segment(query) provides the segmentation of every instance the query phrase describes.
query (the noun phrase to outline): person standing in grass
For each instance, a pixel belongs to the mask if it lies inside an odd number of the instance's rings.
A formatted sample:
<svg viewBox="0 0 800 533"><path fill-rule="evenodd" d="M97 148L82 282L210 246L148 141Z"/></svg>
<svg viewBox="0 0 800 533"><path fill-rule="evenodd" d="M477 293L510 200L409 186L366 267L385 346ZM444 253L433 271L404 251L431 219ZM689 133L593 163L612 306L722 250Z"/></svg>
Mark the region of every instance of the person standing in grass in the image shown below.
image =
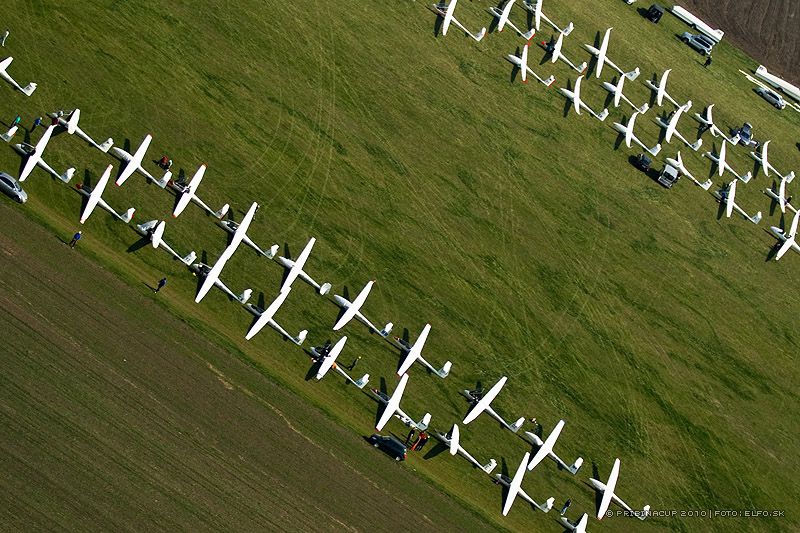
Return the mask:
<svg viewBox="0 0 800 533"><path fill-rule="evenodd" d="M167 283L167 278L165 277L158 281L157 288L153 291L156 293L160 292L160 291Z"/></svg>
<svg viewBox="0 0 800 533"><path fill-rule="evenodd" d="M706 59L705 63L704 64L704 68L708 68L712 63L712 56L709 54Z"/></svg>
<svg viewBox="0 0 800 533"><path fill-rule="evenodd" d="M36 128L42 124L42 117L37 117L34 121L32 126L31 131L35 130Z"/></svg>
<svg viewBox="0 0 800 533"><path fill-rule="evenodd" d="M21 121L21 117L20 115L16 115L16 116L12 122L11 126L13 127L15 126L19 126L19 125Z"/></svg>
<svg viewBox="0 0 800 533"><path fill-rule="evenodd" d="M75 247L78 242L82 237L82 231L78 231L78 232L74 234L72 239L69 244L69 245L71 249Z"/></svg>

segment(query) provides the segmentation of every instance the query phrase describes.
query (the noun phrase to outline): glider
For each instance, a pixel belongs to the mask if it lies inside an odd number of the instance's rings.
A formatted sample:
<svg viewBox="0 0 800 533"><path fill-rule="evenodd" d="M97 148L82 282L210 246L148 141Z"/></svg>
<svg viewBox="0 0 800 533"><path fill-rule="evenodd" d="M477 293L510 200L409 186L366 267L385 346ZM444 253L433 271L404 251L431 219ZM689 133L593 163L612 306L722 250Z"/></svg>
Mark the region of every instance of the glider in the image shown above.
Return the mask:
<svg viewBox="0 0 800 533"><path fill-rule="evenodd" d="M433 436L449 448L449 453L453 456L460 455L465 458L474 466L489 474L494 470L497 464L496 459L490 459L486 465L483 465L479 462L468 452L460 445L460 434L458 425L454 424L449 433L444 434L437 432L433 432Z"/></svg>
<svg viewBox="0 0 800 533"><path fill-rule="evenodd" d="M126 224L130 222L135 211L135 208L129 208L123 216L118 213L101 197L109 180L113 165L108 165L105 171L99 179L97 183L93 188L83 184L76 184L76 190L81 194L87 198L86 204L80 218L80 223L84 224L93 211L98 205Z"/></svg>
<svg viewBox="0 0 800 533"><path fill-rule="evenodd" d="M608 109L604 109L599 114L590 108L581 100L580 95L581 82L583 78L582 74L576 79L574 89L571 91L565 88L559 88L559 90L568 100L572 101L575 111L579 116L581 108L585 109L593 116L603 122L608 115Z"/></svg>
<svg viewBox="0 0 800 533"><path fill-rule="evenodd" d="M191 251L188 255L184 256L179 255L174 249L163 240L165 228L165 221L151 220L135 226L135 231L145 238L150 240L154 248L162 248L172 255L176 259L180 261L189 267L193 264L197 256L195 252Z"/></svg>
<svg viewBox="0 0 800 533"><path fill-rule="evenodd" d="M548 513L552 507L555 500L553 497L549 498L544 505L537 503L520 487L525 474L530 454L526 451L513 478L510 479L502 474L497 474L496 479L507 488L507 492L502 512L503 516L507 516L512 506L515 499L518 495L533 506L544 513Z"/></svg>
<svg viewBox="0 0 800 533"><path fill-rule="evenodd" d="M482 40L486 33L486 27L482 28L477 34L474 34L465 28L454 16L455 8L457 4L457 0L451 0L449 5L445 5L444 3L432 4L431 8L437 15L443 19L441 30L443 36L446 36L450 25L453 24L464 32L477 42Z"/></svg>
<svg viewBox="0 0 800 533"><path fill-rule="evenodd" d="M577 66L565 56L562 53L564 35L563 33L559 33L554 44L551 40L550 44L543 42L540 43L546 49L546 56L549 55L551 63L555 63L560 59L576 71L581 74L585 71L588 63L584 62Z"/></svg>
<svg viewBox="0 0 800 533"><path fill-rule="evenodd" d="M24 143L13 145L14 149L23 156L26 160L18 179L21 182L25 181L37 165L41 167L56 178L67 184L75 173L75 168L69 168L64 174L60 175L41 158L56 126L52 125L47 128L37 144L34 146Z"/></svg>
<svg viewBox="0 0 800 533"><path fill-rule="evenodd" d="M132 154L116 146L111 147L111 153L126 165L123 169L115 182L117 186L121 186L133 173L137 171L145 177L163 189L166 187L172 174L167 170L165 174L159 181L155 178L146 170L141 166L145 155L153 137L148 133L144 138L139 148Z"/></svg>
<svg viewBox="0 0 800 533"><path fill-rule="evenodd" d="M715 154L709 151L704 153L703 156L709 158L717 165L718 171L718 175L721 177L726 170L735 176L736 178L744 183L748 183L752 176L750 171L743 175L740 175L733 170L726 160L726 147L727 141L723 140L718 154Z"/></svg>
<svg viewBox="0 0 800 533"><path fill-rule="evenodd" d="M571 21L563 30L559 27L548 17L542 12L542 0L536 0L532 2L531 0L523 0L521 6L528 11L533 14L534 22L534 29L539 32L542 19L546 22L554 29L558 32L564 35L569 35L575 27Z"/></svg>
<svg viewBox="0 0 800 533"><path fill-rule="evenodd" d="M624 101L630 105L635 110L642 114L646 113L650 106L646 102L640 107L635 106L629 98L623 94L623 87L626 77L621 75L615 85L608 82L603 82L602 86L613 95L613 102L615 108L619 107L620 101Z"/></svg>
<svg viewBox="0 0 800 533"><path fill-rule="evenodd" d="M735 203L735 196L738 179L734 179L729 184L726 190L714 191L713 195L718 201L724 204L726 217L730 218L734 210L738 212L744 218L754 224L758 224L761 220L763 214L759 211L753 217L749 216L739 205Z"/></svg>
<svg viewBox="0 0 800 533"><path fill-rule="evenodd" d="M632 141L644 149L652 155L655 156L661 151L661 146L658 142L653 148L648 148L634 133L634 126L636 117L639 115L638 111L632 114L626 125L614 122L611 127L625 137L625 144L630 149Z"/></svg>
<svg viewBox="0 0 800 533"><path fill-rule="evenodd" d="M800 212L796 211L788 234L780 228L773 226L770 229L774 236L782 242L782 243L775 256L776 261L781 259L789 249L793 249L796 252L800 253L800 246L797 245L796 239L798 228L798 222L800 222Z"/></svg>
<svg viewBox="0 0 800 533"><path fill-rule="evenodd" d="M180 196L172 214L173 217L178 217L188 205L192 200L207 212L218 219L222 219L229 209L229 204L224 204L222 208L217 211L213 210L195 194L204 176L207 167L204 163L198 169L187 185L180 184L170 180L169 184L174 191Z"/></svg>
<svg viewBox="0 0 800 533"><path fill-rule="evenodd" d="M366 374L357 380L355 380L343 370L341 366L336 363L336 360L342 351L347 340L347 336L343 336L327 353L321 352L315 347L310 349L314 359L321 362L316 374L316 380L320 380L332 369L339 373L349 382L361 390L369 382L369 374Z"/></svg>
<svg viewBox="0 0 800 533"><path fill-rule="evenodd" d="M432 372L441 378L446 378L453 364L448 360L441 369L436 369L422 357L421 353L431 328L430 324L426 324L413 346L407 347L401 344L401 349L405 352L405 356L397 372L397 376L401 376L407 372L415 362L418 362L426 367Z"/></svg>
<svg viewBox="0 0 800 533"><path fill-rule="evenodd" d="M379 433L388 421L394 416L398 417L404 424L420 431L427 429L431 419L430 413L426 413L418 423L412 420L400 407L400 402L409 378L408 374L404 374L401 378L393 394L389 397L373 390L379 401L385 405L384 409L376 425L376 429Z"/></svg>
<svg viewBox="0 0 800 533"><path fill-rule="evenodd" d="M595 77L599 78L601 74L604 64L606 64L617 72L623 77L630 79L632 81L639 77L640 71L638 67L629 72L625 72L607 57L607 52L610 35L612 28L608 28L606 31L599 49L585 43L584 46L592 55L596 57Z"/></svg>
<svg viewBox="0 0 800 533"><path fill-rule="evenodd" d="M246 334L245 339L250 340L267 325L270 326L297 345L300 346L307 336L307 330L302 330L296 337L291 335L274 320L274 316L285 301L291 291L291 287L281 291L273 302L265 309L261 309L251 304L247 304L245 307L258 318Z"/></svg>
<svg viewBox="0 0 800 533"><path fill-rule="evenodd" d="M597 515L597 519L600 520L604 517L609 507L612 500L624 509L641 520L645 520L650 510L650 505L645 505L642 511L634 511L620 498L614 493L619 473L620 461L618 457L615 462L607 482L605 484L593 478L588 479L590 483L597 491L602 492L602 498Z"/></svg>
<svg viewBox="0 0 800 533"><path fill-rule="evenodd" d="M290 287L298 277L316 289L320 295L324 295L328 293L331 287L330 283L319 284L306 273L303 269L307 260L316 241L314 237L311 237L301 253L293 260L280 256L274 257L275 260L288 271L281 290Z"/></svg>
<svg viewBox="0 0 800 533"><path fill-rule="evenodd" d="M527 61L529 48L528 43L523 46L522 52L520 57L513 54L509 54L506 56L507 60L520 70L521 79L523 82L527 82L527 75L530 74L541 83L548 87L555 81L555 77L552 75L545 79L543 79L530 68Z"/></svg>
<svg viewBox="0 0 800 533"><path fill-rule="evenodd" d="M37 84L33 82L29 83L25 88L21 86L8 74L7 69L13 61L13 57L9 57L0 61L0 77L11 85L16 89L28 96L29 98L37 88Z"/></svg>
<svg viewBox="0 0 800 533"><path fill-rule="evenodd" d="M537 452L530 461L527 468L531 472L544 458L549 457L559 465L559 467L564 469L575 475L583 462L582 458L578 457L570 467L553 452L553 448L565 424L564 420L560 420L547 438L543 442L535 433L526 431L524 434L532 444L539 447Z"/></svg>
<svg viewBox="0 0 800 533"><path fill-rule="evenodd" d="M697 185L707 191L709 190L712 185L711 179L707 179L705 182L701 182L696 179L688 170L682 160L679 150L675 159L667 157L665 160L668 164L678 169L682 174L686 176L691 180Z"/></svg>
<svg viewBox="0 0 800 533"><path fill-rule="evenodd" d="M68 114L66 119L63 112L54 113L50 113L49 116L56 120L58 125L66 130L69 135L76 135L105 154L113 145L113 139L109 138L102 144L97 143L80 128L78 124L80 117L80 109L76 109Z"/></svg>
<svg viewBox="0 0 800 533"><path fill-rule="evenodd" d="M677 131L677 124L682 114L689 109L685 106L680 106L672 115L669 121L665 121L662 117L656 117L656 123L665 130L664 140L668 143L670 143L673 135L675 136L683 142L694 151L698 151L702 144L702 139L697 139L696 143L690 143L681 133Z"/></svg>
<svg viewBox="0 0 800 533"><path fill-rule="evenodd" d="M488 7L488 10L494 17L498 19L497 26L498 31L502 32L505 26L507 25L515 31L528 42L535 34L536 30L537 29L533 28L526 32L522 31L509 20L509 14L516 0L509 0L505 5L502 10L495 6Z"/></svg>
<svg viewBox="0 0 800 533"><path fill-rule="evenodd" d="M478 395L473 391L465 390L462 392L473 405L463 420L463 424L468 424L477 418L481 413L485 412L499 422L500 424L514 433L518 431L524 422L524 417L520 417L514 424L509 424L493 410L490 404L497 396L507 381L507 376L503 376L486 394Z"/></svg>
<svg viewBox="0 0 800 533"><path fill-rule="evenodd" d="M351 302L339 295L333 295L334 302L342 308L344 312L332 329L335 331L339 330L351 320L356 317L369 328L379 334L380 336L385 337L390 333L393 325L390 321L381 331L359 311L364 304L375 281L371 279L365 286L355 299Z"/></svg>
<svg viewBox="0 0 800 533"><path fill-rule="evenodd" d="M663 105L663 100L665 98L679 108L683 106L673 99L673 97L666 92L666 85L669 74L672 69L666 69L662 76L657 86L652 80L645 80L645 85L656 93L656 103L659 107ZM684 105L687 111L691 107L692 103L689 101Z"/></svg>

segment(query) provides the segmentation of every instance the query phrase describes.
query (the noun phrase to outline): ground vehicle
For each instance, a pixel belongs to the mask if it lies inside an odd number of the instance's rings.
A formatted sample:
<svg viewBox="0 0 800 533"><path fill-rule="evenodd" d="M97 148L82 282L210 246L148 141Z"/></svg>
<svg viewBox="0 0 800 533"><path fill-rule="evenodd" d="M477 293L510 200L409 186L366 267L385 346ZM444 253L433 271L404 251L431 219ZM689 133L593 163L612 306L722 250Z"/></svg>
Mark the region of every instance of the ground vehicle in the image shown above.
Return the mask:
<svg viewBox="0 0 800 533"><path fill-rule="evenodd" d="M712 40L704 35L700 34L695 35L685 31L680 37L680 40L696 50L703 55L709 55L711 52L714 45Z"/></svg>
<svg viewBox="0 0 800 533"><path fill-rule="evenodd" d="M3 172L0 172L0 191L7 195L19 203L25 203L27 200L27 194L21 187L17 180L11 176Z"/></svg>
<svg viewBox="0 0 800 533"><path fill-rule="evenodd" d="M666 188L671 188L680 178L679 170L671 165L667 164L659 176L658 182Z"/></svg>
<svg viewBox="0 0 800 533"><path fill-rule="evenodd" d="M405 460L407 455L407 449L405 445L396 438L392 436L383 436L378 434L374 434L367 440L375 447L381 449L397 461Z"/></svg>
<svg viewBox="0 0 800 533"><path fill-rule="evenodd" d="M758 149L760 143L753 138L752 131L752 125L749 123L744 123L742 127L737 129L731 129L729 133L733 136L738 135L739 144L746 146L751 146L755 149Z"/></svg>
<svg viewBox="0 0 800 533"><path fill-rule="evenodd" d="M754 91L771 104L778 109L784 109L786 106L786 102L781 95L772 90L763 87L759 87Z"/></svg>
<svg viewBox="0 0 800 533"><path fill-rule="evenodd" d="M654 23L658 23L663 15L664 13L664 8L657 4L652 4L647 10L643 10L642 16Z"/></svg>
<svg viewBox="0 0 800 533"><path fill-rule="evenodd" d="M647 172L651 169L652 160L650 157L643 153L639 153L633 160L633 165L643 172Z"/></svg>

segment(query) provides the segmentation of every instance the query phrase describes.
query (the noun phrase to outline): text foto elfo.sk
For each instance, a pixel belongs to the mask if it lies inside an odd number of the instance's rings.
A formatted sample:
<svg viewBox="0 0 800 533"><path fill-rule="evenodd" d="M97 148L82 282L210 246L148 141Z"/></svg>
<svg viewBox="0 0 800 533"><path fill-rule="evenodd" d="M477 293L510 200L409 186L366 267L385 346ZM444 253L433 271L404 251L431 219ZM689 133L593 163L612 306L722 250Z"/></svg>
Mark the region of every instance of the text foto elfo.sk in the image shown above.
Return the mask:
<svg viewBox="0 0 800 533"><path fill-rule="evenodd" d="M752 518L781 517L785 517L785 510L779 509L743 509L739 510L733 509L651 509L646 512L641 510L637 511L615 510L609 510L605 513L607 517L618 516L629 516L640 517L644 515L651 517L676 517L725 518L731 517L740 518Z"/></svg>

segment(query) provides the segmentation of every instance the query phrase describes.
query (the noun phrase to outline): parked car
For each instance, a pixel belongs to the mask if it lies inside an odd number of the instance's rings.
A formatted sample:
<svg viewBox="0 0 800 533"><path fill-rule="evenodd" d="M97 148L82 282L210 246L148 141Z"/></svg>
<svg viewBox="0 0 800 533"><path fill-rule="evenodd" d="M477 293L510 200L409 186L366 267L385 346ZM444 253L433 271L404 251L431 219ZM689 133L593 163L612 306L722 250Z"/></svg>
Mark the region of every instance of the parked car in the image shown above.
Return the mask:
<svg viewBox="0 0 800 533"><path fill-rule="evenodd" d="M640 170L647 173L650 169L652 164L652 159L644 153L639 153L633 160L633 165Z"/></svg>
<svg viewBox="0 0 800 533"><path fill-rule="evenodd" d="M762 87L758 87L755 92L775 107L782 110L786 107L786 102L781 95L772 90Z"/></svg>
<svg viewBox="0 0 800 533"><path fill-rule="evenodd" d="M4 172L0 172L0 190L5 194L21 204L26 202L28 197L26 192L21 187L19 183L16 179Z"/></svg>
<svg viewBox="0 0 800 533"><path fill-rule="evenodd" d="M667 164L664 168L659 177L658 180L659 183L666 188L671 188L680 178L679 170L671 165Z"/></svg>
<svg viewBox="0 0 800 533"><path fill-rule="evenodd" d="M663 7L658 4L653 4L645 11L641 14L647 19L654 23L658 23L662 17L665 11Z"/></svg>
<svg viewBox="0 0 800 533"><path fill-rule="evenodd" d="M383 436L378 434L374 434L367 440L375 447L381 449L397 461L405 460L407 456L407 449L405 445L396 438L392 436Z"/></svg>
<svg viewBox="0 0 800 533"><path fill-rule="evenodd" d="M714 43L711 39L701 34L692 34L688 32L684 32L680 37L681 40L703 55L709 55L713 49Z"/></svg>

